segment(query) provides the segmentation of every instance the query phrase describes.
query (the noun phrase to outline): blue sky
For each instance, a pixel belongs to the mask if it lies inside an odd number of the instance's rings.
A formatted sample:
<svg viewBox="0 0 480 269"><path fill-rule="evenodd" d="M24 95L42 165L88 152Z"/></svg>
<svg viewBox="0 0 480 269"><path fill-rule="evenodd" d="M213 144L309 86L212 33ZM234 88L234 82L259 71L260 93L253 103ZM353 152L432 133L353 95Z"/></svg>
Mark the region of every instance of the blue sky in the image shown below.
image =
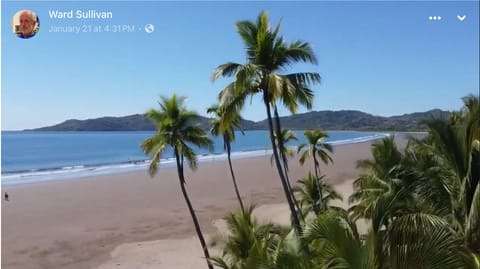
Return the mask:
<svg viewBox="0 0 480 269"><path fill-rule="evenodd" d="M304 40L311 44L319 61L318 65L294 65L288 72L308 71L321 73L322 83L311 88L315 91L314 110L360 110L376 115L388 116L427 110L435 108L452 110L461 108L461 97L470 93L479 94L479 1L459 2L347 2L288 2L157 2L153 1L89 2L36 2L2 1L2 42L1 119L2 130L17 130L52 125L68 119L85 119L106 116L122 116L144 112L156 107L159 96L175 93L186 96L188 107L205 116L205 107L215 103L217 94L230 80L210 81L210 76L217 66L228 61L245 62L244 48L235 28L235 22L242 20L255 20L262 10L268 10L272 25L282 19L281 33L287 41ZM40 33L28 40L21 39L12 34L10 22L13 15L21 9L32 9L40 17ZM135 25L135 33L48 33L51 26L109 25ZM114 19L106 20L49 19L48 10L79 10L111 11ZM242 113L246 119L260 120L265 118L265 109L255 97ZM148 23L155 24L155 31L148 35L142 28ZM429 21L428 16L442 16L441 21ZM460 23L456 15L467 15L466 19Z"/></svg>

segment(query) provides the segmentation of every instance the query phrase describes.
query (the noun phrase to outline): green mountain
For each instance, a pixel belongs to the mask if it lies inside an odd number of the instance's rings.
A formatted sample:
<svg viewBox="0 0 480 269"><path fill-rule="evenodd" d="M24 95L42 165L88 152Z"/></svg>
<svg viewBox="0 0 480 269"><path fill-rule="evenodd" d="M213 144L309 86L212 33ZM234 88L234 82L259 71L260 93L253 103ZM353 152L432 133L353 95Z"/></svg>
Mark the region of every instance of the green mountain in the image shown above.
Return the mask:
<svg viewBox="0 0 480 269"><path fill-rule="evenodd" d="M423 123L423 121L437 117L444 117L449 116L450 112L435 109L425 112L420 112L398 116L385 117L373 115L359 111L346 110L336 111L317 111L283 117L281 117L282 127L289 129L312 129L318 127L325 130L381 130L404 131L419 131L426 130L426 127ZM268 129L268 122L264 120L255 124L254 128L259 129Z"/></svg>
<svg viewBox="0 0 480 269"><path fill-rule="evenodd" d="M121 117L104 117L93 119L81 120L71 119L56 125L38 128L29 130L30 131L145 131L156 130L156 129L153 123L141 114L132 115ZM210 118L200 117L198 124L206 129L210 129ZM250 130L255 123L252 121L244 120L240 123L245 127L245 130Z"/></svg>
<svg viewBox="0 0 480 269"><path fill-rule="evenodd" d="M425 125L421 122L436 117L446 117L451 113L449 112L436 109L425 112L420 112L398 116L386 117L376 116L359 111L346 110L338 111L316 111L281 117L282 127L290 129L311 129L319 127L325 130L382 130L405 131L418 131L425 130ZM82 120L71 119L56 125L31 130L35 131L138 131L155 130L155 126L141 114L136 114L123 117L103 117L94 119ZM255 122L244 119L241 123L243 130L268 130L268 124L266 120ZM210 129L210 119L205 117L200 117L199 121L199 125L206 129Z"/></svg>

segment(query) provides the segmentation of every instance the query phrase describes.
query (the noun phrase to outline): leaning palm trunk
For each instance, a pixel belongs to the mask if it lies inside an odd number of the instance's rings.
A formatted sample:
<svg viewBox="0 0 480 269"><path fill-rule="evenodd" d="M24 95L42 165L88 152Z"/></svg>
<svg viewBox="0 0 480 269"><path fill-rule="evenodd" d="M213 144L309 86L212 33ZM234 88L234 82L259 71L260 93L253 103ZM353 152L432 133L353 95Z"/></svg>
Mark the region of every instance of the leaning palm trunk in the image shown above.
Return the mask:
<svg viewBox="0 0 480 269"><path fill-rule="evenodd" d="M319 195L320 205L322 210L326 210L327 208L323 201L323 195L320 182L320 173L319 164L316 158L315 152L313 153L314 167L316 179L316 183L317 189Z"/></svg>
<svg viewBox="0 0 480 269"><path fill-rule="evenodd" d="M297 212L302 220L305 221L305 217L301 209L295 196L293 192L293 189L290 183L290 180L288 174L288 169L285 162L284 163L284 171L286 179L288 189L290 193L294 204Z"/></svg>
<svg viewBox="0 0 480 269"><path fill-rule="evenodd" d="M296 209L300 216L302 220L305 220L304 216L298 203L295 197L293 190L291 186L289 177L288 172L289 168L288 167L288 162L287 157L283 151L280 151L281 155L281 159L283 163L283 166L288 190L291 195L293 201ZM275 124L277 136L277 140L279 144L278 146L281 147L285 147L284 142L282 136L281 125L277 107L275 104L274 108L274 112Z"/></svg>
<svg viewBox="0 0 480 269"><path fill-rule="evenodd" d="M244 206L239 192L236 180L233 169L231 159L231 149L230 142L226 136L224 134L225 143L227 151L227 155L230 171L236 194L238 200L241 208L242 212L244 212Z"/></svg>
<svg viewBox="0 0 480 269"><path fill-rule="evenodd" d="M264 95L264 103L266 107L267 117L269 126L270 138L275 162L277 169L278 174L279 174L283 189L292 215L293 225L296 231L300 235L301 233L301 228L297 213L295 207L294 203L292 200L291 190L290 192L288 186L280 160L277 148L275 141L274 131L270 105L267 98L266 99Z"/></svg>
<svg viewBox="0 0 480 269"><path fill-rule="evenodd" d="M210 257L206 243L204 238L197 218L189 198L185 188L185 180L183 170L183 158L179 156L178 150L175 146L174 150L177 166L177 172L179 177L182 193L186 202L194 224L197 235L199 238L207 263L209 269L214 269L213 265L210 262Z"/></svg>

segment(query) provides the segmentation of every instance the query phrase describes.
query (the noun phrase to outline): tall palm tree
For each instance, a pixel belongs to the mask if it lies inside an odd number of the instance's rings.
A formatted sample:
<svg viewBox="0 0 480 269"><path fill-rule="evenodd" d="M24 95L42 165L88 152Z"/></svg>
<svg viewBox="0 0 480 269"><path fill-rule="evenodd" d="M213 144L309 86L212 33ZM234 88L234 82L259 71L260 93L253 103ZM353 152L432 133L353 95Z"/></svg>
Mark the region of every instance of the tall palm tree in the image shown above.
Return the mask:
<svg viewBox="0 0 480 269"><path fill-rule="evenodd" d="M224 113L225 109L221 107L217 106L213 106L207 109L207 113L214 113L216 117L210 121L212 125L211 133L216 136L222 135L223 138L224 148L227 152L227 157L231 175L234 186L235 192L240 205L242 212L245 209L238 188L235 176L232 165L231 158L231 143L235 138L235 133L234 128L240 129L240 122L241 118L238 113Z"/></svg>
<svg viewBox="0 0 480 269"><path fill-rule="evenodd" d="M256 22L246 21L241 21L236 24L237 30L246 48L247 62L243 64L231 62L218 66L212 76L212 80L222 77L234 76L234 82L230 83L220 94L220 105L225 106L230 110L240 111L249 96L261 94L266 111L272 148L277 169L292 216L295 229L300 232L300 224L291 195L288 188L277 145L274 138L274 127L272 109L276 107L278 101L282 101L291 112L296 112L299 103L311 109L313 94L308 85L320 82L320 77L318 73L294 73L285 75L278 72L285 70L294 63L301 62L316 64L316 57L308 42L297 41L287 44L279 34L280 24L271 29L267 12L262 12L258 17Z"/></svg>
<svg viewBox="0 0 480 269"><path fill-rule="evenodd" d="M299 160L300 164L303 165L308 157L312 157L314 163L315 179L321 180L320 165L317 156L321 160L326 164L333 161L328 152L332 153L333 149L331 145L325 142L325 140L328 136L327 134L318 128L314 130L306 130L304 133L308 143L303 143L298 146L297 153L302 152L301 156ZM320 201L323 201L321 186L321 184L317 184L318 192L320 196ZM301 152L305 147L309 147L305 151ZM326 207L322 209L326 211Z"/></svg>
<svg viewBox="0 0 480 269"><path fill-rule="evenodd" d="M204 130L195 124L195 120L199 117L196 113L185 109L183 97L178 97L174 94L171 98L161 97L160 110L150 109L145 116L150 119L156 126L157 130L156 134L142 142L142 147L145 153L151 155L151 162L149 168L149 172L152 177L156 174L161 157L164 152L168 147L172 148L176 160L177 172L182 193L191 216L205 256L207 259L208 268L213 269L213 265L210 263L208 250L197 218L185 187L186 184L184 174L184 161L186 160L189 167L193 170L197 168L197 160L196 155L190 145L212 149L212 142L206 135Z"/></svg>
<svg viewBox="0 0 480 269"><path fill-rule="evenodd" d="M302 165L303 165L308 157L312 157L314 163L315 175L318 179L321 175L320 170L320 164L317 158L320 158L324 164L332 163L333 161L331 157L327 152L333 153L333 147L329 144L325 142L325 139L328 138L328 134L317 128L318 129L312 130L306 130L304 133L308 143L303 143L299 145L298 149L298 153L303 152L299 160ZM309 147L305 151L301 152L305 147Z"/></svg>

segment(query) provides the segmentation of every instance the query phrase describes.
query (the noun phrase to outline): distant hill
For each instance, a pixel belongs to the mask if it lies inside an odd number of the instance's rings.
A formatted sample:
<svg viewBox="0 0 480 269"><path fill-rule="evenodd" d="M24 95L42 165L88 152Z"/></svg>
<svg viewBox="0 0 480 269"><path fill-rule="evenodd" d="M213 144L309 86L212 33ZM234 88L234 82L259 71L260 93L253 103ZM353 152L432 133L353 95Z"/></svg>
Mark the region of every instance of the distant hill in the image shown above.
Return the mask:
<svg viewBox="0 0 480 269"><path fill-rule="evenodd" d="M381 130L404 131L421 131L427 128L421 122L436 117L446 117L451 113L449 112L436 109L425 112L420 112L398 116L386 117L376 116L359 111L346 110L338 111L317 111L281 117L282 127L290 129L310 129L319 127L325 130ZM134 131L155 130L155 126L141 114L136 114L123 117L103 117L94 119L82 120L71 119L56 125L34 129L32 131ZM241 123L243 130L268 130L268 125L267 120L256 122L244 120ZM210 119L205 117L200 117L199 122L200 126L206 129L210 129Z"/></svg>
<svg viewBox="0 0 480 269"><path fill-rule="evenodd" d="M51 126L34 129L32 130L37 131L117 131L122 130L129 131L154 130L154 125L149 121L141 114L132 115L123 117L104 117L93 119L81 120L73 119L67 120L59 124Z"/></svg>
<svg viewBox="0 0 480 269"><path fill-rule="evenodd" d="M381 130L404 131L421 131L427 129L423 121L437 117L446 117L451 113L449 112L436 109L425 112L420 112L398 116L384 117L372 115L364 112L351 110L331 111L317 111L283 117L281 117L282 127L290 129L309 129L319 127L325 130ZM268 129L268 122L264 120L255 124L254 129Z"/></svg>
<svg viewBox="0 0 480 269"><path fill-rule="evenodd" d="M155 125L142 114L136 114L122 117L104 117L93 119L81 120L71 119L56 125L27 130L30 131L145 131L156 130ZM203 129L210 129L210 118L200 116L198 123ZM253 121L243 120L241 123L245 130L250 130L255 123Z"/></svg>

